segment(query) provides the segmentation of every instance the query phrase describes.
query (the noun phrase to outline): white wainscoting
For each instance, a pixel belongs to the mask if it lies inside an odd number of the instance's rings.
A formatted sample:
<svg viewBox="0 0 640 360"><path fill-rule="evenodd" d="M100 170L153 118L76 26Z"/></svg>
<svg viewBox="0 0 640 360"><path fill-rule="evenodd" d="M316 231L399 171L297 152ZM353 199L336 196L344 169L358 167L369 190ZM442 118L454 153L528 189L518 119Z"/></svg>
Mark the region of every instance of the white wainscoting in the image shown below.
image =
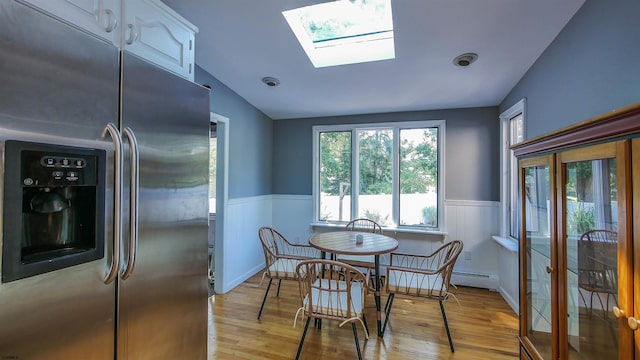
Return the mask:
<svg viewBox="0 0 640 360"><path fill-rule="evenodd" d="M269 195L256 197L229 200L224 256L223 291L227 292L253 275L264 267L264 260L256 230L261 226L273 226L292 242L306 243L314 231L311 226L313 214L313 202L311 196L297 195ZM455 284L496 290L500 290L500 255L501 247L492 238L499 230L500 209L499 202L450 200L445 202L445 235L433 234L429 235L399 232L390 233L400 241L399 252L411 252L427 254L436 249L445 241L457 239L463 241L465 248L456 265L453 280ZM517 274L517 265L514 269L502 270L512 274Z"/></svg>
<svg viewBox="0 0 640 360"><path fill-rule="evenodd" d="M221 293L226 293L263 269L265 265L263 252L258 236L258 229L262 226L269 226L272 222L272 196L261 196L228 200L222 261L221 274L216 274L216 282L221 282Z"/></svg>
<svg viewBox="0 0 640 360"><path fill-rule="evenodd" d="M519 271L518 248L518 244L513 240L499 236L493 236L494 241L499 245L499 255L500 279L499 292L508 304L509 304L516 314L519 314Z"/></svg>
<svg viewBox="0 0 640 360"><path fill-rule="evenodd" d="M500 213L499 202L477 201L464 201L454 200L445 202L445 235L430 234L430 235L407 233L399 231L390 233L401 242L398 251L427 254L435 250L446 240L457 239L463 241L465 247L462 254L457 263L454 278L454 282L461 285L471 286L497 290L499 286L499 271L498 260L499 246L491 238L499 229L499 219ZM312 209L313 203L312 196L292 195L273 195L273 226L278 229L282 229L282 233L293 241L304 243L313 232L309 225L312 221L313 213Z"/></svg>
<svg viewBox="0 0 640 360"><path fill-rule="evenodd" d="M445 230L448 240L461 240L464 244L463 254L458 258L452 279L453 284L497 290L499 285L498 246L493 240L491 236L499 231L500 217L500 203L487 201L445 200Z"/></svg>

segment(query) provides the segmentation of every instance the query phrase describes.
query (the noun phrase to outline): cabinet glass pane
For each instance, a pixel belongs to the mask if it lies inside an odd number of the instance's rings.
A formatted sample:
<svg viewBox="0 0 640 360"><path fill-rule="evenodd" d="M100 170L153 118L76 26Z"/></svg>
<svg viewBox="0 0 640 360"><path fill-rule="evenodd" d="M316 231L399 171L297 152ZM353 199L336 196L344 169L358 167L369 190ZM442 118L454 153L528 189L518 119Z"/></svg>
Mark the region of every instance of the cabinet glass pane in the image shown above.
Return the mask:
<svg viewBox="0 0 640 360"><path fill-rule="evenodd" d="M527 280L526 285L527 303L527 336L544 359L550 357L552 344L551 337L551 276L547 270L551 267L551 255L550 248L551 242L550 225L550 175L548 166L524 168L524 211L525 215Z"/></svg>
<svg viewBox="0 0 640 360"><path fill-rule="evenodd" d="M565 225L567 261L567 295L569 359L618 359L618 323L612 312L612 307L617 305L618 292L617 275L617 231L618 227L616 165L615 159L602 159L567 163L565 169L566 177L564 202L566 211Z"/></svg>

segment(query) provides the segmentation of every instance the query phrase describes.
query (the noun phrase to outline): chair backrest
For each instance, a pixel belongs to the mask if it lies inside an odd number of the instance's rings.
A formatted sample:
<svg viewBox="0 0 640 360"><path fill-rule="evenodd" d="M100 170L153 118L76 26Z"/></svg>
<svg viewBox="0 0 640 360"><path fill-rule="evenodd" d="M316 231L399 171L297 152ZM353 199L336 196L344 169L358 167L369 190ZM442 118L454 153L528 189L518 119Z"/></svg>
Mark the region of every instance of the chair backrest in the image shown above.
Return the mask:
<svg viewBox="0 0 640 360"><path fill-rule="evenodd" d="M442 273L443 285L448 287L453 271L456 262L463 249L463 243L459 240L455 240L443 245L429 256L431 264L432 269Z"/></svg>
<svg viewBox="0 0 640 360"><path fill-rule="evenodd" d="M355 231L368 232L373 233L382 234L382 229L380 225L376 222L372 220L364 218L360 218L351 221L345 226L346 230Z"/></svg>
<svg viewBox="0 0 640 360"><path fill-rule="evenodd" d="M609 230L591 230L582 234L581 238L585 238L589 241L608 242L617 242L617 232Z"/></svg>
<svg viewBox="0 0 640 360"><path fill-rule="evenodd" d="M617 233L609 230L591 230L584 233L578 241L578 283L580 287L593 291L599 291L612 292L617 291Z"/></svg>
<svg viewBox="0 0 640 360"><path fill-rule="evenodd" d="M276 230L270 227L261 227L258 231L258 235L262 244L266 268L264 275L270 278L296 280L295 268L302 257L296 255L296 248L303 248L297 247L288 242L284 236Z"/></svg>
<svg viewBox="0 0 640 360"><path fill-rule="evenodd" d="M425 256L406 254L392 253L390 259L389 276L395 278L387 280L387 289L394 287L393 292L399 292L420 297L437 298L444 299L447 295L448 289L455 264L463 248L463 243L458 240L454 240L443 245L429 255Z"/></svg>
<svg viewBox="0 0 640 360"><path fill-rule="evenodd" d="M286 240L279 232L274 229L270 227L261 227L258 231L258 235L262 245L265 258L265 263L268 268L277 258L281 254L280 249L284 248Z"/></svg>
<svg viewBox="0 0 640 360"><path fill-rule="evenodd" d="M455 263L463 248L463 243L459 240L454 240L443 245L430 254L425 256L415 256L392 253L393 261L391 265L424 270L430 270L438 272L446 270L452 270Z"/></svg>
<svg viewBox="0 0 640 360"><path fill-rule="evenodd" d="M300 262L296 269L299 281L301 306L306 316L335 320L354 320L360 317L364 308L365 294L367 290L368 279L356 268L344 263L330 260L313 259Z"/></svg>
<svg viewBox="0 0 640 360"><path fill-rule="evenodd" d="M319 250L307 245L292 244L279 232L273 228L269 227L261 227L258 231L258 235L262 245L265 258L265 263L267 267L274 263L278 258L299 259L299 260L319 257ZM291 269L293 272L295 269Z"/></svg>

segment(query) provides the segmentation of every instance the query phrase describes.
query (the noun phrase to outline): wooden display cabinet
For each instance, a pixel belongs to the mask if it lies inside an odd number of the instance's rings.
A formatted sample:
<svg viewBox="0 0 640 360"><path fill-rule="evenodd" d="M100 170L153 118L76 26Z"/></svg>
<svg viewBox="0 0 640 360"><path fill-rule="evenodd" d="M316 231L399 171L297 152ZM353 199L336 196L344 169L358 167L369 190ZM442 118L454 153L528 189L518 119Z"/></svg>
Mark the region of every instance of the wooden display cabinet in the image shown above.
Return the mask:
<svg viewBox="0 0 640 360"><path fill-rule="evenodd" d="M639 103L524 142L512 147L519 160L520 238L520 329L521 359L629 359L640 358L638 326L636 319L640 313L640 297L633 292L640 293L640 279L634 278L634 272L640 273L640 256L634 257L634 248L640 249L640 107Z"/></svg>

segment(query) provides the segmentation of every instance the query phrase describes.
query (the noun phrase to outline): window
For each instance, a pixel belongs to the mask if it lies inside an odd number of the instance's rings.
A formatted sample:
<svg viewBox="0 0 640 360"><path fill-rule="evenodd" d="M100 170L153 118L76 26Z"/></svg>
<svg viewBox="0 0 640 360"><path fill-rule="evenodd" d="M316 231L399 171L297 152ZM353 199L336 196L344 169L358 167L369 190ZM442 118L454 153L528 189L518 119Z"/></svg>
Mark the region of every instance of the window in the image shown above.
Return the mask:
<svg viewBox="0 0 640 360"><path fill-rule="evenodd" d="M442 210L443 180L441 176L443 167L444 121L420 121L377 124L366 124L331 126L317 126L313 128L314 140L314 205L316 223L345 223L353 219L363 217L371 219L386 227L406 227L438 231L443 227Z"/></svg>
<svg viewBox="0 0 640 360"><path fill-rule="evenodd" d="M519 237L519 219L520 213L519 208L518 185L518 162L513 152L510 147L524 140L525 102L524 98L500 115L502 124L503 166L502 192L503 204L503 235L518 239Z"/></svg>
<svg viewBox="0 0 640 360"><path fill-rule="evenodd" d="M315 67L322 67L391 59L395 58L393 23L390 0L342 0L323 3L285 11L283 15L311 61Z"/></svg>

